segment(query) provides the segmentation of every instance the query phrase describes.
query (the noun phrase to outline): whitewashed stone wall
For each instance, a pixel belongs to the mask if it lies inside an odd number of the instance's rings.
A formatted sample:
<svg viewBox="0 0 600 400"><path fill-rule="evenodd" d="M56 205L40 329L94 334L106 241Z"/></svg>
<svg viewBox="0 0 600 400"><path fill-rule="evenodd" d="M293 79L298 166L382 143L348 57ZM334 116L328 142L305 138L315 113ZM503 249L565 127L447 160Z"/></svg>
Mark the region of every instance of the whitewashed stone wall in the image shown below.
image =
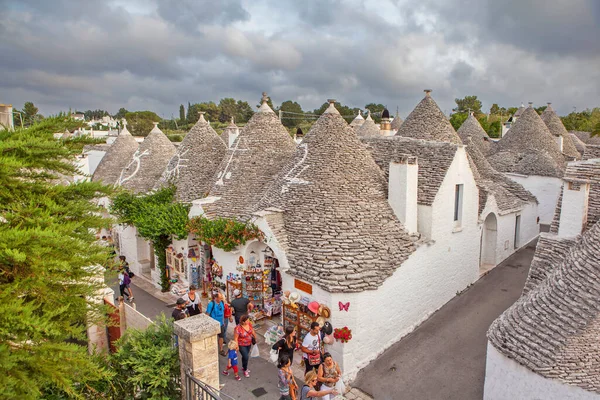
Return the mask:
<svg viewBox="0 0 600 400"><path fill-rule="evenodd" d="M492 345L488 343L484 392L484 400L504 400L508 399L531 400L600 400L600 394L589 392L578 387L568 385L555 380L544 378L498 352Z"/></svg>
<svg viewBox="0 0 600 400"><path fill-rule="evenodd" d="M411 332L434 312L478 279L479 261L480 228L478 224L478 190L467 161L464 149L460 149L451 165L432 206L432 217L431 242L420 246L378 290L358 293L331 293L332 325L338 328L348 326L353 331L353 339L345 344L337 342L328 349L340 363L346 378L353 380L358 371L380 355L386 349ZM454 224L454 197L456 184L464 184L462 229L456 230ZM339 301L345 303L350 302L349 312L339 310Z"/></svg>
<svg viewBox="0 0 600 400"><path fill-rule="evenodd" d="M520 174L505 173L507 177L520 184L537 198L539 203L538 209L541 224L551 224L562 184L562 180L554 177L533 176L518 175Z"/></svg>

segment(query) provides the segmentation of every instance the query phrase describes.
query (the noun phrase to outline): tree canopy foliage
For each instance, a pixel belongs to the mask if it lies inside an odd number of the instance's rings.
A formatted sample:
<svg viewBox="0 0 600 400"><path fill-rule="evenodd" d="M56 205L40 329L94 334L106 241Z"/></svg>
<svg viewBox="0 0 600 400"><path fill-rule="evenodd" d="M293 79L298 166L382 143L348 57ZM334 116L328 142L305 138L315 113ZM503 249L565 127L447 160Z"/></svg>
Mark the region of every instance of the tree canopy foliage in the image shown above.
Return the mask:
<svg viewBox="0 0 600 400"><path fill-rule="evenodd" d="M587 109L583 111L579 112L574 111L566 116L561 118L566 129L570 130L591 132L595 135L600 135L600 108L597 107L592 109Z"/></svg>
<svg viewBox="0 0 600 400"><path fill-rule="evenodd" d="M96 278L98 272L93 266L106 264L109 254L108 249L97 243L94 232L110 223L102 217L92 200L109 194L111 189L97 183L87 182L59 185L75 173L74 156L80 152L87 139L55 140L52 133L76 128L79 124L65 115L47 118L28 129L18 129L14 132L0 131L0 398L38 399L53 388L60 390L75 398L81 395L80 389L88 382L106 377L107 372L95 359L88 356L87 347L74 343L86 340L86 323L103 319L102 309L91 300L99 288Z"/></svg>
<svg viewBox="0 0 600 400"><path fill-rule="evenodd" d="M456 112L464 113L468 113L470 111L476 114L481 114L482 102L475 95L466 96L461 99L456 97L455 101L457 105Z"/></svg>
<svg viewBox="0 0 600 400"><path fill-rule="evenodd" d="M161 121L161 118L155 113L151 111L136 111L134 112L128 112L125 114L125 118L128 124L127 128L133 136L147 136L153 127L153 123Z"/></svg>
<svg viewBox="0 0 600 400"><path fill-rule="evenodd" d="M278 110L283 112L282 119L282 123L285 127L289 128L296 127L303 123L305 119L303 116L304 112L302 108L299 103L288 100L282 103Z"/></svg>
<svg viewBox="0 0 600 400"><path fill-rule="evenodd" d="M174 202L175 187L167 187L153 193L143 196L138 196L126 191L122 191L113 197L112 204L110 208L111 214L117 217L120 223L135 226L140 236L153 243L155 252L159 262L158 265L161 271L161 284L163 291L169 291L169 284L166 274L166 249L171 242L171 236L181 239L186 238L188 233L186 227L188 220L189 205Z"/></svg>

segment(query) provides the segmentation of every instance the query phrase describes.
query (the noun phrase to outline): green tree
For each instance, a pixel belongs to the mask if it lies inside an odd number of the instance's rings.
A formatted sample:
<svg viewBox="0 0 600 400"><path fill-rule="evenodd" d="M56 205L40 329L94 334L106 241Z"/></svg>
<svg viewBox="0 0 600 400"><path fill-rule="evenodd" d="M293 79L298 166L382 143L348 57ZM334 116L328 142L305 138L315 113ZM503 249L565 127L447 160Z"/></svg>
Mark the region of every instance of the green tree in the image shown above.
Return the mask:
<svg viewBox="0 0 600 400"><path fill-rule="evenodd" d="M21 399L49 398L45 394L54 389L62 391L72 398L81 398L81 390L91 381L107 378L109 373L93 358L88 355L87 347L76 343L86 341L86 323L98 323L104 320L102 307L92 301L100 286L95 279L98 270L92 266L106 265L109 253L107 248L97 243L94 233L109 222L102 217L101 211L91 200L108 195L112 190L97 183L83 182L66 185L57 183L76 173L75 155L80 154L84 144L94 142L87 138L60 141L54 140L53 133L74 129L81 125L64 114L44 120L31 128L0 132L0 398Z"/></svg>
<svg viewBox="0 0 600 400"><path fill-rule="evenodd" d="M35 118L39 111L37 107L31 102L26 102L25 101L24 106L22 111L24 115L24 123L27 127L31 125L35 122Z"/></svg>
<svg viewBox="0 0 600 400"><path fill-rule="evenodd" d="M457 105L456 112L468 112L469 110L477 114L481 114L482 105L481 101L477 99L477 96L467 96L462 99L456 98L455 101Z"/></svg>
<svg viewBox="0 0 600 400"><path fill-rule="evenodd" d="M219 113L218 120L222 123L229 122L232 117L236 118L238 111L237 105L235 99L231 98L224 98L220 100L218 105Z"/></svg>
<svg viewBox="0 0 600 400"><path fill-rule="evenodd" d="M118 111L114 116L113 118L117 120L120 120L125 117L128 112L129 111L122 107Z"/></svg>
<svg viewBox="0 0 600 400"><path fill-rule="evenodd" d="M492 115L496 115L501 113L501 110L498 104L495 103L491 106L490 110L490 114Z"/></svg>
<svg viewBox="0 0 600 400"><path fill-rule="evenodd" d="M509 117L513 115L517 112L518 108L519 107L510 107L506 110L508 117L509 115Z"/></svg>
<svg viewBox="0 0 600 400"><path fill-rule="evenodd" d="M381 114L385 108L386 107L382 104L368 103L370 104L365 105L365 110L370 110L372 119L378 124L381 120Z"/></svg>
<svg viewBox="0 0 600 400"><path fill-rule="evenodd" d="M111 213L117 217L121 223L135 226L140 236L153 243L155 252L158 259L158 267L160 271L162 291L168 291L170 284L166 275L166 249L171 243L172 236L181 239L186 238L188 234L186 227L190 205L174 203L175 188L167 187L145 196L138 196L123 190L113 198Z"/></svg>
<svg viewBox="0 0 600 400"><path fill-rule="evenodd" d="M351 108L342 104L336 101L334 104L336 108L344 118L347 122L351 122L355 117L358 113L358 108ZM314 110L313 113L314 115L318 116L322 115L329 106L329 102L324 102L319 108ZM303 131L307 134L308 129L304 129L302 126Z"/></svg>
<svg viewBox="0 0 600 400"><path fill-rule="evenodd" d="M246 123L251 118L254 113L253 109L252 108L249 104L248 102L239 100L237 102L237 109L236 122L242 123Z"/></svg>
<svg viewBox="0 0 600 400"><path fill-rule="evenodd" d="M182 123L185 121L185 108L183 104L181 104L179 110L179 118Z"/></svg>
<svg viewBox="0 0 600 400"><path fill-rule="evenodd" d="M129 112L124 116L128 123L127 127L131 134L137 136L147 136L152 129L154 122L159 122L162 120L158 115L151 111L138 111L134 112Z"/></svg>
<svg viewBox="0 0 600 400"><path fill-rule="evenodd" d="M283 112L282 120L282 124L288 128L297 126L303 122L304 120L302 107L297 102L293 102L290 100L283 102L279 108L279 110Z"/></svg>
<svg viewBox="0 0 600 400"><path fill-rule="evenodd" d="M500 138L502 130L502 125L499 119L489 124L489 128L486 131L491 138Z"/></svg>
<svg viewBox="0 0 600 400"><path fill-rule="evenodd" d="M456 112L452 114L450 118L450 122L453 127L457 131L464 122L468 117L468 113L464 112L465 113Z"/></svg>
<svg viewBox="0 0 600 400"><path fill-rule="evenodd" d="M538 107L534 108L536 112L537 112L539 116L540 115L546 110L547 106L540 106L542 107Z"/></svg>
<svg viewBox="0 0 600 400"><path fill-rule="evenodd" d="M180 385L176 383L180 375L178 348L173 345L174 330L172 320L161 314L154 323L144 330L128 329L125 334L116 344L118 351L111 357L110 362L116 373L116 398L129 399L179 399L181 395Z"/></svg>

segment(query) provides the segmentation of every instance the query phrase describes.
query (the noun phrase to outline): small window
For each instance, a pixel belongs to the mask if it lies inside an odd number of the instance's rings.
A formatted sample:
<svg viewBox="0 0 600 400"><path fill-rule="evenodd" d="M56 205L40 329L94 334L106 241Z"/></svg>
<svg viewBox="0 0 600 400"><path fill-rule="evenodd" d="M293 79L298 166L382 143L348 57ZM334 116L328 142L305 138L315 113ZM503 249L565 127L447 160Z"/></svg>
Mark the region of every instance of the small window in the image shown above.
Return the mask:
<svg viewBox="0 0 600 400"><path fill-rule="evenodd" d="M454 220L456 224L456 226L460 226L462 219L463 192L463 184L457 184L455 187L455 195L454 216Z"/></svg>

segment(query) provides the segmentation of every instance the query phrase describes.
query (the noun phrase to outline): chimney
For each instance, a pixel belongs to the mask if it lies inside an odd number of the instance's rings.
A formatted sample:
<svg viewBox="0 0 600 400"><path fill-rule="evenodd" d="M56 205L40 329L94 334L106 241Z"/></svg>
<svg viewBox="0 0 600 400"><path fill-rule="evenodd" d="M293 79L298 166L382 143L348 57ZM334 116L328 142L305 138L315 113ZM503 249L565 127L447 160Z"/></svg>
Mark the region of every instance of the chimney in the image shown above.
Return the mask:
<svg viewBox="0 0 600 400"><path fill-rule="evenodd" d="M555 136L555 140L561 152L563 152L563 143L564 139L562 135L557 135L559 136Z"/></svg>
<svg viewBox="0 0 600 400"><path fill-rule="evenodd" d="M590 186L590 182L586 180L565 178L563 181L563 194L562 198L560 220L558 237L570 237L582 234L583 229L587 223L588 205Z"/></svg>
<svg viewBox="0 0 600 400"><path fill-rule="evenodd" d="M398 161L391 161L389 166L388 201L397 218L400 220L410 234L418 232L417 225L417 211L418 213L417 200L418 166L417 157L405 154L401 154L394 159Z"/></svg>
<svg viewBox="0 0 600 400"><path fill-rule="evenodd" d="M381 134L385 136L393 136L394 132L392 131L390 119L389 112L385 107L382 113L380 126Z"/></svg>

